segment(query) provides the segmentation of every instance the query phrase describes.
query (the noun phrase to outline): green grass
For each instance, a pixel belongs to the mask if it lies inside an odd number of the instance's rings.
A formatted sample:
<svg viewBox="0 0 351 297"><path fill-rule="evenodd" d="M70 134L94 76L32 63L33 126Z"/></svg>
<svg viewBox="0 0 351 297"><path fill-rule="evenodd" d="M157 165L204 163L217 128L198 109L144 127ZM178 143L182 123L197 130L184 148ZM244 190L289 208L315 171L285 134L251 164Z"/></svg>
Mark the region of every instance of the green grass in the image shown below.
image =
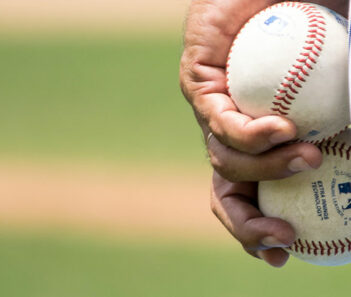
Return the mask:
<svg viewBox="0 0 351 297"><path fill-rule="evenodd" d="M349 296L348 282L351 266L335 267L318 267L292 259L284 269L274 269L261 262L246 255L243 251L224 246L211 247L197 243L191 247L189 243L183 245L176 243L153 243L122 241L109 242L61 236L39 236L11 235L7 233L0 236L0 295L8 297L89 297L115 296L136 297L198 297L225 297L229 296L252 297L296 296Z"/></svg>
<svg viewBox="0 0 351 297"><path fill-rule="evenodd" d="M181 38L174 36L145 36L137 38L120 37L85 40L83 38L49 39L0 39L0 94L1 98L0 113L0 153L14 155L82 156L113 159L144 160L158 159L163 160L203 160L202 140L190 107L183 98L178 86L178 68L182 47Z"/></svg>
<svg viewBox="0 0 351 297"><path fill-rule="evenodd" d="M0 39L0 137L0 154L18 156L85 157L134 162L149 160L197 162L203 160L202 140L190 108L180 93L178 85L178 67L181 50L181 39L174 36L136 38L123 37L107 39L86 40L80 39ZM282 269L275 269L247 255L241 250L227 246L202 244L198 242L166 243L156 240L121 240L110 241L56 234L42 235L0 232L0 296L9 297L219 297L278 297L312 296L324 297L349 295L348 282L351 266L335 267L318 267L293 259Z"/></svg>

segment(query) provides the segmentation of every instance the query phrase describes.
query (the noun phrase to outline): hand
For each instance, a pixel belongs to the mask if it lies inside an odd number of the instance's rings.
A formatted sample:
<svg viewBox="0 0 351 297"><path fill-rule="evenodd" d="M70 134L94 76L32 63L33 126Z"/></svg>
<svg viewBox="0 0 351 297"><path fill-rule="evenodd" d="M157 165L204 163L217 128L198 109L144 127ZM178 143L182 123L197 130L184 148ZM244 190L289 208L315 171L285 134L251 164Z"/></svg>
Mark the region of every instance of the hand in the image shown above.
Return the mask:
<svg viewBox="0 0 351 297"><path fill-rule="evenodd" d="M241 243L243 247L250 255L263 259L269 264L275 267L280 267L284 265L289 258L289 254L281 248L290 246L295 241L295 234L293 229L289 224L282 220L275 218L264 218L257 208L257 183L232 183L221 177L218 173L214 172L213 179L213 186L211 196L211 206L213 211L232 235Z"/></svg>
<svg viewBox="0 0 351 297"><path fill-rule="evenodd" d="M181 86L184 94L192 107L206 139L210 132L214 135L208 143L208 150L212 165L215 169L212 196L212 208L222 222L228 229L243 245L250 254L264 258L268 263L277 266L283 265L287 259L287 254L278 247L290 244L294 236L291 226L280 220L264 218L257 208L257 184L247 182L287 177L297 172L319 167L322 160L321 152L314 146L306 143L275 147L278 145L294 138L296 134L296 127L290 120L276 116L270 116L254 119L240 113L227 93L225 86L225 71L227 55L233 40L243 24L254 14L266 7L280 1L268 0L257 1L247 0L194 0L190 8L185 35L185 47L181 62L180 76ZM346 15L347 1L335 0L333 1L314 1L319 4L328 6Z"/></svg>
<svg viewBox="0 0 351 297"><path fill-rule="evenodd" d="M233 40L243 24L253 15L264 8L280 1L272 0L253 1L249 0L194 0L190 8L185 35L185 47L181 62L180 77L181 86L185 96L193 107L197 119L206 138L212 132L218 142L209 142L208 149L212 165L220 175L233 182L244 181L253 181L286 177L300 171L318 167L322 156L317 148L309 144L302 144L298 146L292 146L276 149L270 153L265 153L272 148L280 144L293 139L296 134L296 127L290 120L277 116L270 116L254 119L239 112L226 90L226 76L225 72L227 56ZM314 159L310 160L311 154Z"/></svg>
<svg viewBox="0 0 351 297"><path fill-rule="evenodd" d="M228 230L242 245L245 250L251 255L262 259L272 266L279 267L283 266L289 258L289 254L281 248L290 246L295 241L295 234L293 228L285 221L275 218L270 218L264 217L257 207L257 182L230 182L214 171L212 188L211 193L211 206L212 210L218 218ZM284 169L288 166L284 163L290 159L294 159L294 154L298 155L301 154L301 150L307 149L307 157L314 166L318 166L321 161L319 151L308 150L310 144L294 144L277 149L273 149L267 152L257 156L253 156L240 152L228 147L224 156L231 160L245 158L244 162L238 162L239 164L236 168L240 170L246 170L246 175L262 179L275 173L270 172L270 167L272 163L278 168L277 174L284 174ZM208 146L216 150L216 147L222 147L222 144L214 137L210 137ZM258 162L262 169L261 174L263 175L258 175L253 171L255 167L255 162ZM287 154L287 158L282 157ZM235 166L234 162L231 166Z"/></svg>

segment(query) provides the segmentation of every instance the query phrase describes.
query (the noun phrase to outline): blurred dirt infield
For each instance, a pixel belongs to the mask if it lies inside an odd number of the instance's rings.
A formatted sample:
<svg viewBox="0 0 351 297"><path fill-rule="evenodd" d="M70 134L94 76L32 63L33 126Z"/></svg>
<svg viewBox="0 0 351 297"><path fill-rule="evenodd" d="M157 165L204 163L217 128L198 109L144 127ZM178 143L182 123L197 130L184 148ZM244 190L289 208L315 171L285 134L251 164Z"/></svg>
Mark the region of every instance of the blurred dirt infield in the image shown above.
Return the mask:
<svg viewBox="0 0 351 297"><path fill-rule="evenodd" d="M188 5L191 0L172 0L168 1L156 0L128 0L49 0L0 0L0 31L36 32L45 31L63 31L68 33L72 30L81 30L89 32L98 31L127 31L142 32L148 30L154 30L163 31L172 30L180 31Z"/></svg>
<svg viewBox="0 0 351 297"><path fill-rule="evenodd" d="M87 165L60 165L56 163L49 163L2 161L0 165L0 210L1 226L7 228L29 228L40 229L55 228L74 229L96 233L102 233L132 237L139 236L189 238L195 238L208 240L229 239L228 234L210 211L209 202L210 172L209 168L206 164L201 170L187 167L179 167L169 168L157 166L128 167L120 168L99 165L95 166Z"/></svg>
<svg viewBox="0 0 351 297"><path fill-rule="evenodd" d="M17 162L0 160L0 219L2 227L37 228L76 228L82 230L120 234L131 236L139 234L154 236L211 238L215 240L219 238L229 238L228 234L212 214L209 205L210 169L206 164L202 169L188 167L144 166L133 165L128 167L118 167L82 165L63 165L25 161ZM135 32L152 31L181 32L184 18L190 0L175 0L171 1L155 0L132 0L128 1L102 0L0 0L0 32L21 33L33 32L33 33L62 31L66 34L72 31L101 32Z"/></svg>

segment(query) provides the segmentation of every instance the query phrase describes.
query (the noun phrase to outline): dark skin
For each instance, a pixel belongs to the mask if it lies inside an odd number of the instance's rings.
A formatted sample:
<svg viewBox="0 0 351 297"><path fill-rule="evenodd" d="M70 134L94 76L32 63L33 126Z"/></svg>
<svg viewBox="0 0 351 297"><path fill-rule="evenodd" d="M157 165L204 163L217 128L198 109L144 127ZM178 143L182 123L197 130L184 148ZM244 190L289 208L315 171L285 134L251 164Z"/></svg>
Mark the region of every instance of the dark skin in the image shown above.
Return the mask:
<svg viewBox="0 0 351 297"><path fill-rule="evenodd" d="M290 120L277 116L268 116L257 119L253 119L239 112L232 100L228 97L225 86L225 69L227 54L234 38L242 26L248 19L261 10L280 1L268 0L193 0L189 11L184 39L185 47L181 61L180 76L181 87L185 97L192 106L196 117L206 140L210 131L214 135L207 144L210 160L214 169L211 196L211 209L228 230L242 245L249 254L262 259L272 266L280 267L285 264L289 256L282 248L291 245L295 239L295 233L291 225L279 219L263 217L257 206L257 181L284 178L305 170L314 170L321 165L322 157L318 148L313 145L305 143L278 146L294 138L296 134L296 127ZM321 0L309 2L328 7L346 17L348 8L348 0Z"/></svg>

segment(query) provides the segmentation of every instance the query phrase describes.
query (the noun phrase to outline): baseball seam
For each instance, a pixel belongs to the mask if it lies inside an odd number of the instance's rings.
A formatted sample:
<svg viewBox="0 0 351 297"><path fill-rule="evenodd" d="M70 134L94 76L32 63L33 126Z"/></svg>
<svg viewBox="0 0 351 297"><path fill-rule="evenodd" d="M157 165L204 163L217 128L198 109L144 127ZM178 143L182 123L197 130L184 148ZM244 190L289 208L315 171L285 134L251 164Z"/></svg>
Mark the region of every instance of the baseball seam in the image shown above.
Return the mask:
<svg viewBox="0 0 351 297"><path fill-rule="evenodd" d="M321 13L312 5L304 4L293 2L283 4L281 3L276 6L287 6L294 7L304 12L308 21L308 28L305 43L296 61L288 71L288 75L284 78L274 96L272 111L280 115L285 116L289 114L290 107L299 92L299 89L303 87L303 83L308 79L309 73L313 68L314 64L317 64L318 57L320 56L324 42L326 30L326 25L325 20Z"/></svg>
<svg viewBox="0 0 351 297"><path fill-rule="evenodd" d="M226 87L228 95L233 98L229 85L229 71L231 56L237 40L244 30L252 21L256 17L276 7L294 7L304 12L307 16L309 25L308 26L308 32L305 46L296 60L298 63L292 65L291 69L289 69L288 74L280 85L272 102L274 106L271 110L281 115L288 115L289 106L295 98L296 94L298 94L298 88L302 88L302 84L309 75L309 71L313 69L312 64L316 64L324 43L326 28L324 18L317 8L311 4L305 3L301 3L294 1L296 2L281 2L262 10L253 17L247 21L237 34L229 51L226 66Z"/></svg>
<svg viewBox="0 0 351 297"><path fill-rule="evenodd" d="M330 256L334 255L343 254L346 252L351 252L351 240L347 238L342 239L329 241L313 241L303 240L299 239L294 242L292 246L288 248L288 249L297 253L312 255L316 256L320 255L321 256Z"/></svg>
<svg viewBox="0 0 351 297"><path fill-rule="evenodd" d="M323 146L324 148L325 143L329 142L334 138L343 132L345 132L348 128L348 126L345 126L345 128L331 136L324 138L320 140L312 140L296 139L298 140L291 142L294 143L308 143L313 144L317 146L323 151ZM328 152L325 153L329 154Z"/></svg>
<svg viewBox="0 0 351 297"><path fill-rule="evenodd" d="M330 256L342 254L346 252L351 252L351 239L347 238L342 239L337 239L329 241L313 241L298 239L291 245L288 249L296 253L312 255L319 256ZM351 154L351 146L343 142L328 140L318 145L323 154L338 156L347 160L350 160Z"/></svg>
<svg viewBox="0 0 351 297"><path fill-rule="evenodd" d="M299 93L299 89L303 88L303 84L307 81L309 76L322 52L326 34L326 23L324 17L317 7L312 4L306 3L295 2L282 2L266 8L258 13L257 15L261 15L263 13L276 7L292 7L304 12L307 18L308 26L305 43L299 55L297 55L296 63L293 64L277 89L272 102L271 111L275 114L285 116L289 115L289 112L294 101ZM234 99L230 91L229 82L229 72L230 62L233 50L237 40L248 24L255 18L253 16L241 29L236 36L232 44L228 57L226 67L226 87L228 95ZM342 130L328 137L326 137L320 140L310 140L298 139L294 142L305 142L317 145L330 140L345 130L344 128Z"/></svg>
<svg viewBox="0 0 351 297"><path fill-rule="evenodd" d="M351 146L343 142L329 140L316 146L324 153L324 154L329 155L339 156L341 158L345 158L346 160L350 160L351 152Z"/></svg>
<svg viewBox="0 0 351 297"><path fill-rule="evenodd" d="M322 51L326 35L326 24L325 19L315 6L306 3L290 2L284 2L271 6L257 14L259 15L274 7L293 7L304 12L307 18L308 24L308 28L305 43L296 61L288 71L288 73L280 84L272 101L273 107L270 109L276 114L284 116L288 115L292 105L304 84L308 79L309 74L313 69ZM346 252L351 252L351 239L345 238L328 241L318 241L297 239L288 249L297 253L312 255L330 256L342 254ZM330 137L317 141L313 141L297 140L297 142L308 142L317 145L324 154L338 156L350 161L351 151L351 147L346 144L330 140L343 131L336 133ZM233 48L237 39L240 35L242 31L251 20L250 19L239 32L234 40L228 56L227 65L228 70ZM227 89L228 95L232 97L229 86L228 71L227 72Z"/></svg>

